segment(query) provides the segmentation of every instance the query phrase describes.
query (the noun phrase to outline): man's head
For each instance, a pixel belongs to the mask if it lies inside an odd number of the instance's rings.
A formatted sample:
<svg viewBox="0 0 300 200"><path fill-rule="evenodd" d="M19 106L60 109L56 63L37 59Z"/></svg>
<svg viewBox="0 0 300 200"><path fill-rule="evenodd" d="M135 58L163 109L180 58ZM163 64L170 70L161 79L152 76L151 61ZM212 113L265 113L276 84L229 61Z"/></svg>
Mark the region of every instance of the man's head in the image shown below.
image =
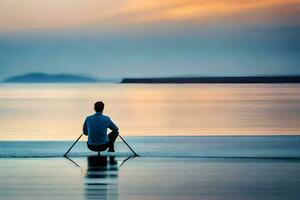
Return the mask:
<svg viewBox="0 0 300 200"><path fill-rule="evenodd" d="M104 103L101 101L99 101L95 103L94 106L94 110L97 112L103 112L104 108Z"/></svg>

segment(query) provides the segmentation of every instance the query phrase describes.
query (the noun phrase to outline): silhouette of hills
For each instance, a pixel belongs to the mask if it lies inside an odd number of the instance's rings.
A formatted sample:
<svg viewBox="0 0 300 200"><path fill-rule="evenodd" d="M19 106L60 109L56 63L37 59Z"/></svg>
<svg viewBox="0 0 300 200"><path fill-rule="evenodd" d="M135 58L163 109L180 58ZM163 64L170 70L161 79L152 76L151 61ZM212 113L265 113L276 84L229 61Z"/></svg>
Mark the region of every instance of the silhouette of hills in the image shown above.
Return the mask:
<svg viewBox="0 0 300 200"><path fill-rule="evenodd" d="M123 83L140 83L153 84L160 83L158 84L166 83L170 84L171 83L232 83L230 84L239 83L243 83L247 84L256 83L300 83L300 75L294 75L296 76L291 75L293 76L252 76L230 77L172 77L150 78L125 78L120 82Z"/></svg>
<svg viewBox="0 0 300 200"><path fill-rule="evenodd" d="M74 75L68 74L56 74L36 73L27 73L29 74L25 74L17 76L13 76L6 79L2 82L13 83L84 83L103 82L111 82L108 80L101 80L85 76Z"/></svg>

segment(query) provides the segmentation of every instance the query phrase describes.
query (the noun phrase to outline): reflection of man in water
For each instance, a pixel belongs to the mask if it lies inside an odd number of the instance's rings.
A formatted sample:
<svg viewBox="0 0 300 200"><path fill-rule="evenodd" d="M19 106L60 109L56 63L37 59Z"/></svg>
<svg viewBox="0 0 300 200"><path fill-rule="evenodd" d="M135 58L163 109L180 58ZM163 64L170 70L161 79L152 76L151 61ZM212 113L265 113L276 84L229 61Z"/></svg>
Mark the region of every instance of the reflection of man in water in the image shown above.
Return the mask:
<svg viewBox="0 0 300 200"><path fill-rule="evenodd" d="M117 186L118 170L118 166L116 161L114 157L92 156L87 158L87 167L85 189L86 199L118 199L117 193L118 189Z"/></svg>
<svg viewBox="0 0 300 200"><path fill-rule="evenodd" d="M115 152L114 147L114 143L119 134L118 132L118 128L108 116L103 115L104 106L103 102L99 101L94 104L94 109L96 112L95 114L87 117L83 125L83 133L88 136L88 142L87 144L89 149L93 151L104 151L108 148L109 153L110 152ZM108 134L107 133L107 129L109 129L113 131Z"/></svg>

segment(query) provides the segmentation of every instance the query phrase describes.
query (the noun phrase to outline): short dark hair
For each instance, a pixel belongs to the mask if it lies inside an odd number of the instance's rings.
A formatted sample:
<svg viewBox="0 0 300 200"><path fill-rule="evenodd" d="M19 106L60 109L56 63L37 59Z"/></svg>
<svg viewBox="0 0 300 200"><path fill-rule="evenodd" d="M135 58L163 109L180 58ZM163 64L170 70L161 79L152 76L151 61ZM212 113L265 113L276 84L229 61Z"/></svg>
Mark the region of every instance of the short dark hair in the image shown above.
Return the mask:
<svg viewBox="0 0 300 200"><path fill-rule="evenodd" d="M102 112L104 109L104 103L101 101L99 101L95 103L94 106L94 110L97 112Z"/></svg>

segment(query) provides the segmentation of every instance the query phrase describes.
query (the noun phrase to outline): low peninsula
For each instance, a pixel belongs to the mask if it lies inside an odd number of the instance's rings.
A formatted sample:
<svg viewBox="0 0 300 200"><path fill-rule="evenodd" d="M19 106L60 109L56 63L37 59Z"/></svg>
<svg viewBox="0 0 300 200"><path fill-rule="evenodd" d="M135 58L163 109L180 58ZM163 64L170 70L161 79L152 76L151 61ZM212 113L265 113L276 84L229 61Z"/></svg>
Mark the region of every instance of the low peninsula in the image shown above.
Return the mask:
<svg viewBox="0 0 300 200"><path fill-rule="evenodd" d="M137 83L144 84L170 84L175 83L173 84L195 83L202 83L206 84L213 83L218 84L216 83L224 84L228 83L229 84L256 84L263 83L261 84L282 83L300 83L300 75L296 75L294 76L252 76L230 77L173 77L151 78L126 78L121 81L121 83L127 84L132 83L139 84Z"/></svg>

